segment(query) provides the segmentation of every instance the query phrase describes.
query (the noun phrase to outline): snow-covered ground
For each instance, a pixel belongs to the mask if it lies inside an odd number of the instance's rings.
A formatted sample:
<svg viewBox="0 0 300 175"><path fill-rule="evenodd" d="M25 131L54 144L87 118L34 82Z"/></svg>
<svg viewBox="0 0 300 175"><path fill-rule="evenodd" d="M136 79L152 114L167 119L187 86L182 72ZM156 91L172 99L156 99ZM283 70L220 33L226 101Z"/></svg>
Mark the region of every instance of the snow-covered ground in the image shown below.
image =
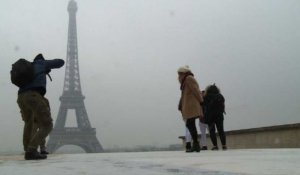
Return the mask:
<svg viewBox="0 0 300 175"><path fill-rule="evenodd" d="M263 175L300 175L300 149L244 149L242 150L212 151L202 151L199 153L188 153L175 151L171 152L150 152L128 153L110 153L88 154L57 154L49 155L47 160L33 161L25 161L21 155L15 156L0 156L0 175L175 175Z"/></svg>

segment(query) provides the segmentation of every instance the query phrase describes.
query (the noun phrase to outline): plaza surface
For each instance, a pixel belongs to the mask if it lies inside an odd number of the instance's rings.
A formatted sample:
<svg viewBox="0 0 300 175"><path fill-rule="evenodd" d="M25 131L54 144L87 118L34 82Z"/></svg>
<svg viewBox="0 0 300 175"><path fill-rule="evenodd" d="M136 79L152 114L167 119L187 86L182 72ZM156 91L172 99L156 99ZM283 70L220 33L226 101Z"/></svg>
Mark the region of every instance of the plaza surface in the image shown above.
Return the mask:
<svg viewBox="0 0 300 175"><path fill-rule="evenodd" d="M0 175L175 175L263 175L300 175L300 149L234 149L236 150L218 151L202 151L199 153L186 153L182 151L158 152L142 152L120 153L77 154L50 154L46 160L32 161L24 161L22 155L12 156L0 156Z"/></svg>

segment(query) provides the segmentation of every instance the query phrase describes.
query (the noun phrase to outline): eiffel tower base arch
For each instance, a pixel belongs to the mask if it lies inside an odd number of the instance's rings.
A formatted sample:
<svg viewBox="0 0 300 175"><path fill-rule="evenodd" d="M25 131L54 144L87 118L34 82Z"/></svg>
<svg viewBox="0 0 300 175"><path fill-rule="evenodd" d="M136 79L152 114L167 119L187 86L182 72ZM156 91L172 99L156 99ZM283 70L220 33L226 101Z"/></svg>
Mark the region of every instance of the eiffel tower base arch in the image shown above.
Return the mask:
<svg viewBox="0 0 300 175"><path fill-rule="evenodd" d="M80 147L87 153L96 153L103 152L103 149L101 145L98 141L96 137L95 130L94 128L84 131L78 131L81 129L75 128L65 128L61 131L57 130L53 130L55 131L50 134L49 140L47 144L47 148L50 153L53 153L61 147L67 145L75 145Z"/></svg>

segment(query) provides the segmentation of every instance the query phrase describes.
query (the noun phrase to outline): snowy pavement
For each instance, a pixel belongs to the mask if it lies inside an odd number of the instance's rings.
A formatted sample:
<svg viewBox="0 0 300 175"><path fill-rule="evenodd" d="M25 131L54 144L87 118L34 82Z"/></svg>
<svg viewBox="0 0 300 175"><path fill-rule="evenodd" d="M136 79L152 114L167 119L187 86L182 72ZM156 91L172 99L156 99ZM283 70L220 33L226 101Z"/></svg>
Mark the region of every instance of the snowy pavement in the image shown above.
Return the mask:
<svg viewBox="0 0 300 175"><path fill-rule="evenodd" d="M47 160L33 161L25 161L21 155L15 156L0 156L0 175L300 175L300 149L243 149L239 150L215 151L202 151L199 153L186 153L182 151L162 152L147 152L125 153L109 153L87 154L57 154L49 155Z"/></svg>

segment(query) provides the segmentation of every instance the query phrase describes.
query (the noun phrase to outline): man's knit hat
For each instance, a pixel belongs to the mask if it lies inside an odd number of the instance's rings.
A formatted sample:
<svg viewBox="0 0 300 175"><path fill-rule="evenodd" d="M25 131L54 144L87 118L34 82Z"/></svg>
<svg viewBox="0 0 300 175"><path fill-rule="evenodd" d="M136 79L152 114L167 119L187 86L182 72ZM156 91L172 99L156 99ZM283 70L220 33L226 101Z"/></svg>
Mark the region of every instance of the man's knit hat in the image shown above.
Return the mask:
<svg viewBox="0 0 300 175"><path fill-rule="evenodd" d="M38 54L34 59L34 61L40 59L45 60L45 59L42 54Z"/></svg>

